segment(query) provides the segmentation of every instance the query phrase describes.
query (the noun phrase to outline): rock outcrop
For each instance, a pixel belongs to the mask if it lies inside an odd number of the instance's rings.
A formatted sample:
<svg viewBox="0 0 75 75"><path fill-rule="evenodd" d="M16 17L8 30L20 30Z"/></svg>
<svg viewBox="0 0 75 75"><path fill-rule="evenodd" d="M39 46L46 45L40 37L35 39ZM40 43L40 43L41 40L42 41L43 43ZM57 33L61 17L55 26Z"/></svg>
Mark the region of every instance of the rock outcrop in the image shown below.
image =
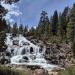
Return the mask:
<svg viewBox="0 0 75 75"><path fill-rule="evenodd" d="M59 44L53 43L54 44L50 43L46 45L46 48L45 57L49 62L50 63L57 64L63 66L63 67L69 65L70 63L71 65L73 61L74 63L72 55L71 48L70 44L63 43Z"/></svg>

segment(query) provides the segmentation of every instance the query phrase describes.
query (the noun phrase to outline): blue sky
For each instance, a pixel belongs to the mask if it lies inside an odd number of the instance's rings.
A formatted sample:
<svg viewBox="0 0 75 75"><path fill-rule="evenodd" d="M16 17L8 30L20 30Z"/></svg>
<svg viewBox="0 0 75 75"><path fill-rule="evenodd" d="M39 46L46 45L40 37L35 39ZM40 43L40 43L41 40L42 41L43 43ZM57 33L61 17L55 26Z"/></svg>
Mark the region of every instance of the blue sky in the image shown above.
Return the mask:
<svg viewBox="0 0 75 75"><path fill-rule="evenodd" d="M49 16L50 19L50 17L56 9L57 10L59 11L57 12L62 12L66 6L72 7L72 6L75 1L75 0L21 0L20 3L18 3L19 8L22 13L22 15L16 18L16 19L18 23L22 23L24 25L28 25L29 27L34 26L36 26L38 24L40 16L41 11L43 10L47 11L47 12Z"/></svg>

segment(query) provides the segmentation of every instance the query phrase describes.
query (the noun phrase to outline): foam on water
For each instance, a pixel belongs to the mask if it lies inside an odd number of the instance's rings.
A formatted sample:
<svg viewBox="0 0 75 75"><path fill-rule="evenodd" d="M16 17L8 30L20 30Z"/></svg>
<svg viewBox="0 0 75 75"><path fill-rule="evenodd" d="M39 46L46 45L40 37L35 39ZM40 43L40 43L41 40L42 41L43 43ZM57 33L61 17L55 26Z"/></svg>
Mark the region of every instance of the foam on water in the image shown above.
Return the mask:
<svg viewBox="0 0 75 75"><path fill-rule="evenodd" d="M10 54L14 53L13 54L11 58L11 64L24 65L29 65L40 66L41 68L48 69L52 69L56 67L58 67L58 66L50 64L48 64L44 57L45 48L42 48L42 50L40 53L40 47L36 45L35 45L29 41L24 37L21 35L19 35L19 36L12 39L9 38L13 37L9 34L7 34L7 38L6 43L8 45L8 49L6 49L12 53ZM17 45L15 45L14 46L13 41L18 41ZM12 51L13 48L13 53Z"/></svg>

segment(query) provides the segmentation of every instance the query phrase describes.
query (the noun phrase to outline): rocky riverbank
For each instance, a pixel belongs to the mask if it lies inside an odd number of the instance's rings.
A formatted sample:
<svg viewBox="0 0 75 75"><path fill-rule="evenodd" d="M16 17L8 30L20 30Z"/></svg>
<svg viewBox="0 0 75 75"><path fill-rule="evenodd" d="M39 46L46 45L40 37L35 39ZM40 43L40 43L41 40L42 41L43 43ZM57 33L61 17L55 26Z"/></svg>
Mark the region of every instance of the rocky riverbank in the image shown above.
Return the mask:
<svg viewBox="0 0 75 75"><path fill-rule="evenodd" d="M32 67L33 66L29 67L24 65L5 65L5 67L7 67L11 69L11 70L15 69L13 70L18 71L22 72L20 71L24 72L22 71L26 72L27 75L58 75L58 72L65 69L61 68L54 68L52 71L51 69L49 70L50 69L46 70L44 69L36 66Z"/></svg>
<svg viewBox="0 0 75 75"><path fill-rule="evenodd" d="M62 67L66 67L72 64L75 64L75 60L74 62L75 58L74 60L73 55L71 51L71 47L70 44L62 43L61 44L59 43L60 44L54 43L53 44L51 43L47 45L46 48L45 57L49 62L50 63L56 64L62 66Z"/></svg>
<svg viewBox="0 0 75 75"><path fill-rule="evenodd" d="M0 53L0 63L2 64L6 64L4 65L12 69L13 69L17 70L15 69L20 70L26 70L28 72L29 71L31 75L45 75L43 74L47 75L47 74L52 75L57 75L60 70L70 66L70 65L74 65L75 63L75 58L74 60L73 55L71 51L71 44L69 43L70 44L62 43L52 43L44 42L40 40L38 40L34 39L36 40L31 40L31 42L41 47L40 52L44 46L45 48L44 58L48 61L48 64L53 64L61 66L59 67L64 67L62 68L55 68L52 70L46 70L41 68L37 66L32 67L32 66L27 67L29 66L20 65L22 66L16 65L12 65L14 66L10 65L5 65L9 63L10 64L10 62L11 54L8 52L7 51L3 52ZM45 73L46 71L46 74Z"/></svg>

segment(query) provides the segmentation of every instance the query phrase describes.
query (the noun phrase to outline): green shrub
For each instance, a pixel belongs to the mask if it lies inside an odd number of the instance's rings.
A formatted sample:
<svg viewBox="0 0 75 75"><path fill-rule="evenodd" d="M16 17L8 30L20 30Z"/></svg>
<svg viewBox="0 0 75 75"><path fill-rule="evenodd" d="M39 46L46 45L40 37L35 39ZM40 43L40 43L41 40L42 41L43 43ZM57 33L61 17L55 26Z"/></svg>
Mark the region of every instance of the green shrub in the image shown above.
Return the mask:
<svg viewBox="0 0 75 75"><path fill-rule="evenodd" d="M65 70L58 73L58 75L75 75L75 67L70 67Z"/></svg>
<svg viewBox="0 0 75 75"><path fill-rule="evenodd" d="M29 72L17 70L9 68L4 66L0 66L0 75L30 75Z"/></svg>

